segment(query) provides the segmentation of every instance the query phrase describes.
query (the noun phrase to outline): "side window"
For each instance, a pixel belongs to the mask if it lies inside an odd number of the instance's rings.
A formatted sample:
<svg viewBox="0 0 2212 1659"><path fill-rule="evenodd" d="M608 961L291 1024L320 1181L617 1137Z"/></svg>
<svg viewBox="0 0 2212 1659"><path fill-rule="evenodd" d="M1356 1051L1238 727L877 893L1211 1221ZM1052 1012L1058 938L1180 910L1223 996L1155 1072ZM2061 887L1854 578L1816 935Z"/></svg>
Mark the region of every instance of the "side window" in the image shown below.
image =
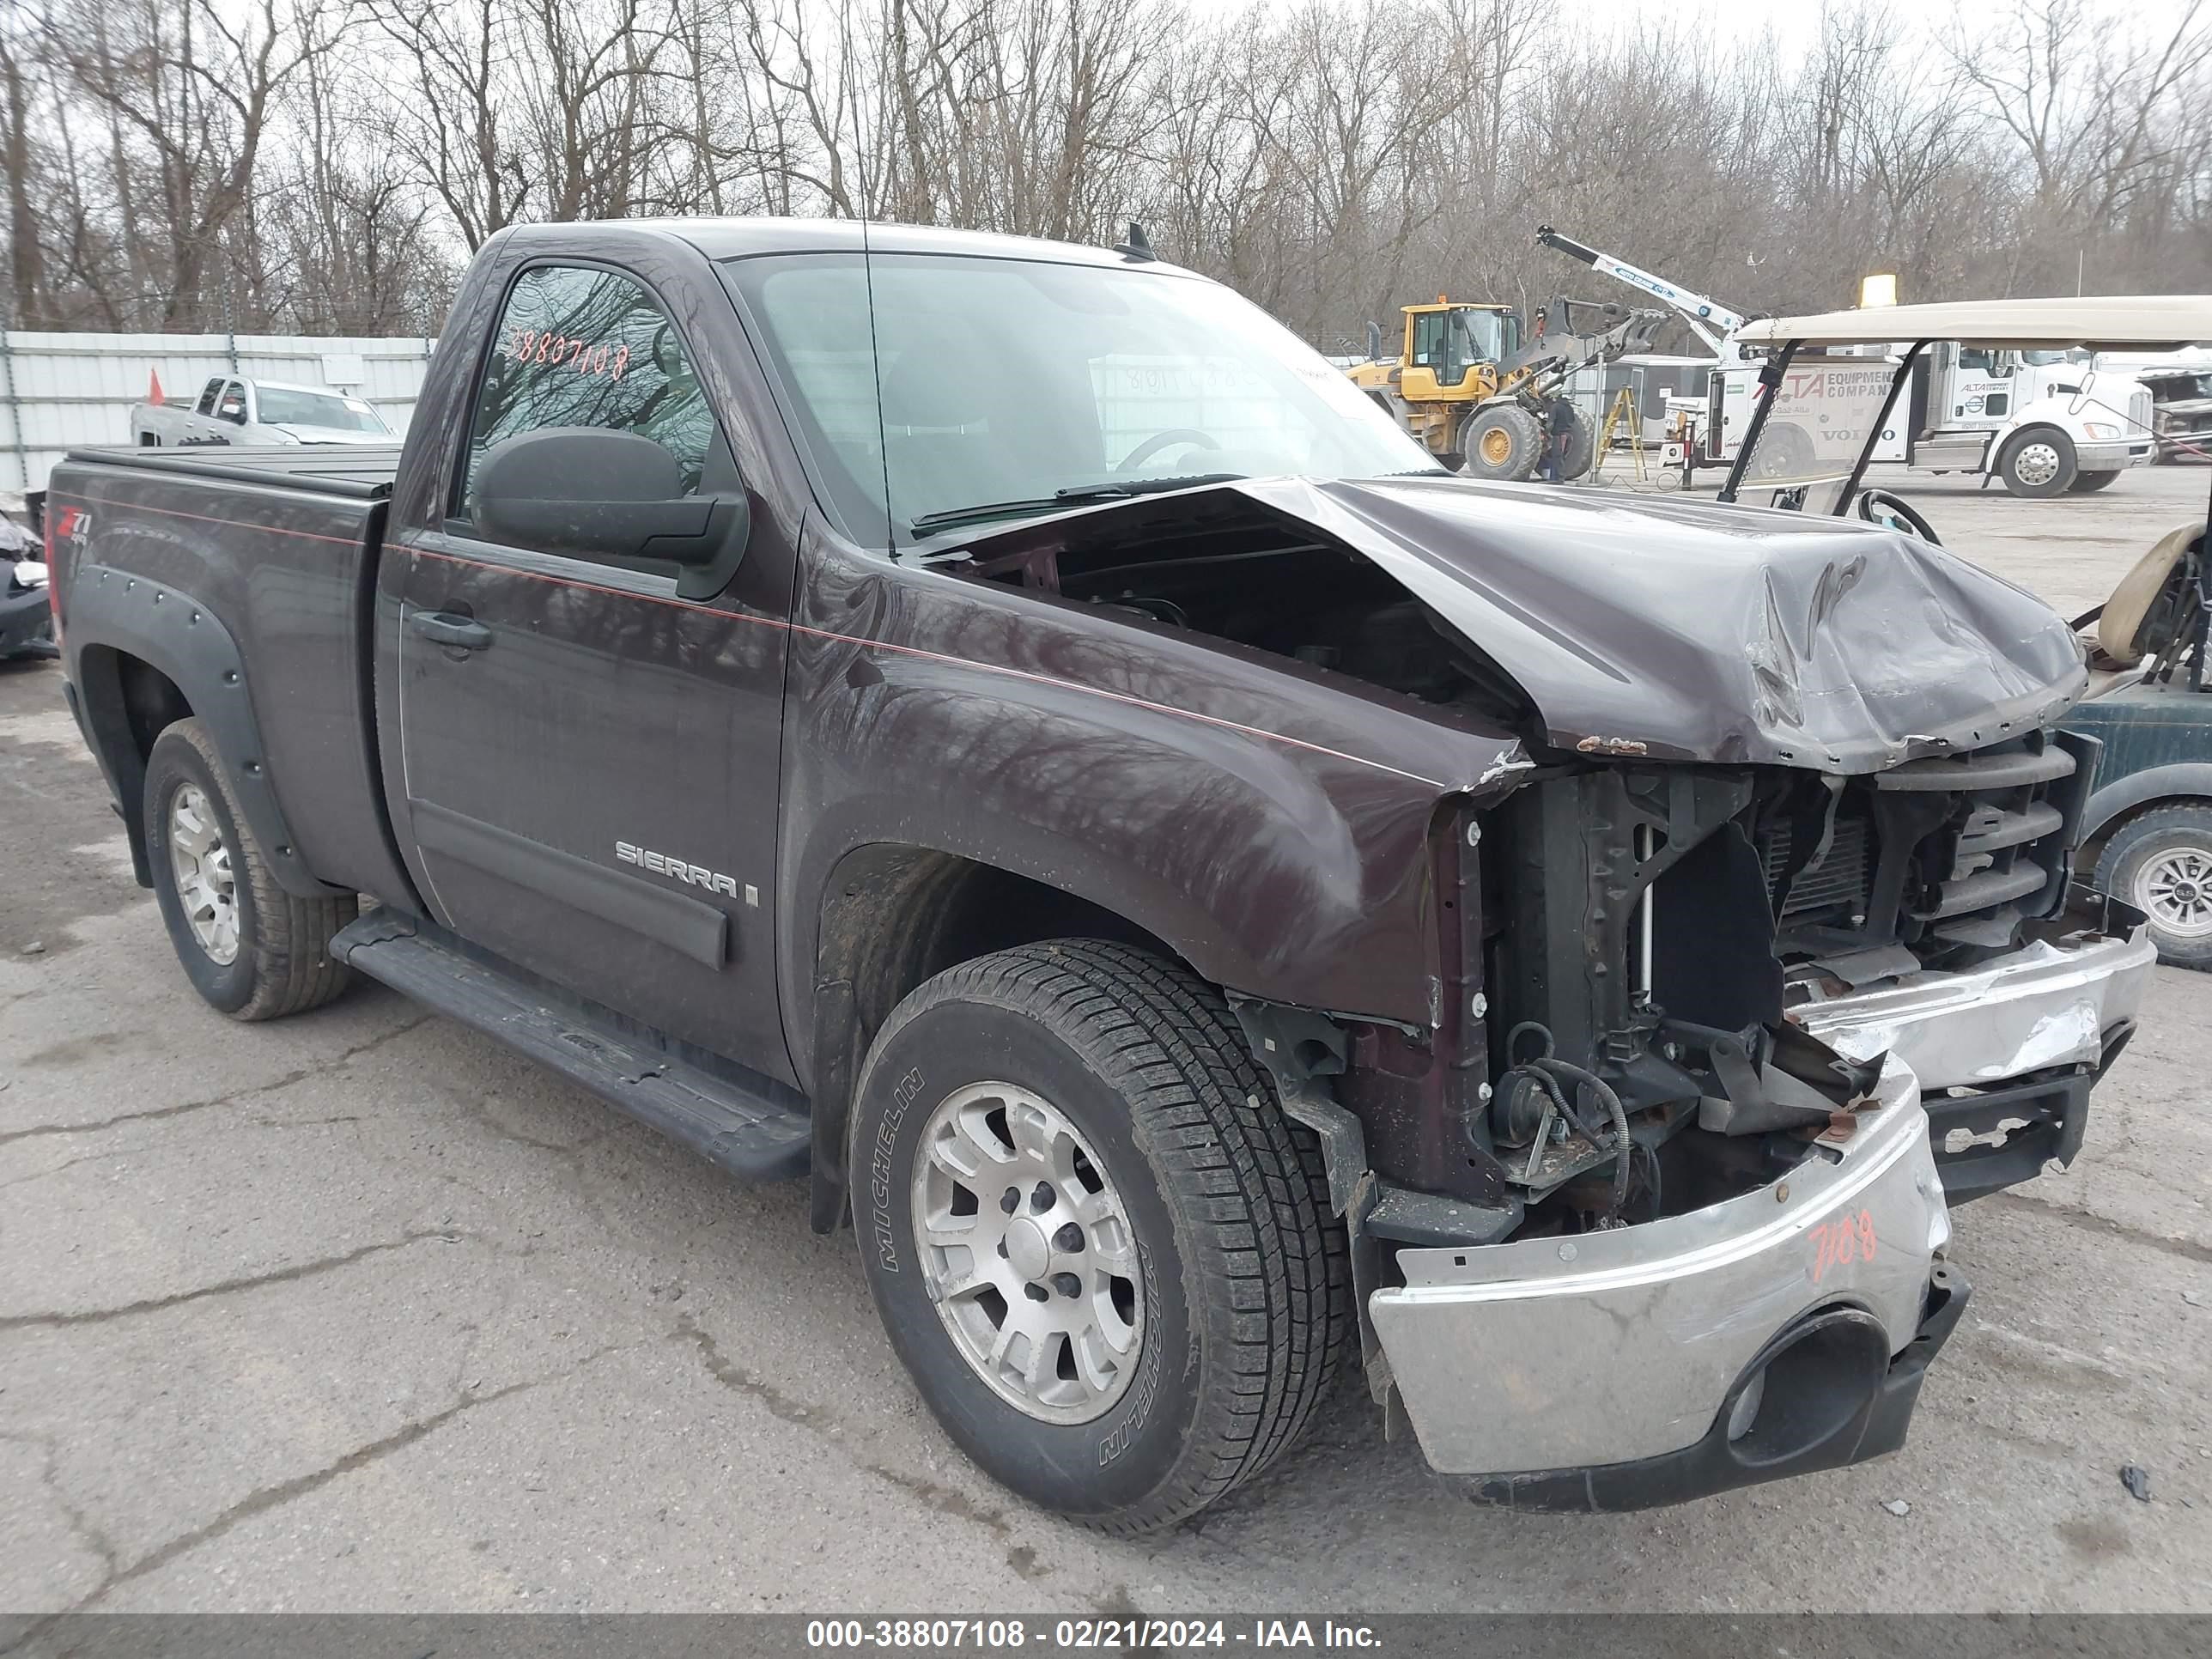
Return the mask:
<svg viewBox="0 0 2212 1659"><path fill-rule="evenodd" d="M223 379L219 376L211 379L207 382L195 408L195 412L204 416L212 415L223 384Z"/></svg>
<svg viewBox="0 0 2212 1659"><path fill-rule="evenodd" d="M1414 320L1413 365L1440 369L1444 357L1444 337L1446 313L1428 313L1417 315Z"/></svg>
<svg viewBox="0 0 2212 1659"><path fill-rule="evenodd" d="M245 391L241 383L233 380L223 385L216 408L217 417L236 423L244 423L246 419L246 405Z"/></svg>
<svg viewBox="0 0 2212 1659"><path fill-rule="evenodd" d="M687 492L696 491L715 429L704 395L672 321L641 284L610 271L581 267L540 266L525 270L510 293L479 386L459 510L467 516L476 475L486 451L507 438L544 428L590 426L640 434L665 446L678 459Z"/></svg>

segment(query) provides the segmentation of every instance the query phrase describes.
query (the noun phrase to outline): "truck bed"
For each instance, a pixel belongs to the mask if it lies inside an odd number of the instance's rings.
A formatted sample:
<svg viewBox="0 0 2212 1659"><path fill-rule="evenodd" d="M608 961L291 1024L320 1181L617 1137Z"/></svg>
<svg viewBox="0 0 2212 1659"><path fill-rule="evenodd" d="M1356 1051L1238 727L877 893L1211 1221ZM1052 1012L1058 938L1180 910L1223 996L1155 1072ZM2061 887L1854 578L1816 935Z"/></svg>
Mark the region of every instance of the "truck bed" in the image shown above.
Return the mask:
<svg viewBox="0 0 2212 1659"><path fill-rule="evenodd" d="M398 898L409 894L381 803L372 685L371 627L386 505L398 466L398 447L293 447L225 450L118 448L72 451L54 471L49 491L49 523L77 508L56 542L56 586L68 595L64 636L89 647L82 690L89 719L101 717L100 699L143 696L129 683L134 659L160 671L204 720L222 719L240 684L249 708L237 742L250 744L262 768L244 775L271 791L262 837L285 849L273 860L286 886L305 892L328 886ZM128 779L118 794L136 805Z"/></svg>
<svg viewBox="0 0 2212 1659"><path fill-rule="evenodd" d="M388 446L274 446L247 447L197 446L172 448L125 447L76 449L68 453L66 462L129 467L183 477L265 486L362 501L381 500L388 495L396 475L402 446L396 442Z"/></svg>

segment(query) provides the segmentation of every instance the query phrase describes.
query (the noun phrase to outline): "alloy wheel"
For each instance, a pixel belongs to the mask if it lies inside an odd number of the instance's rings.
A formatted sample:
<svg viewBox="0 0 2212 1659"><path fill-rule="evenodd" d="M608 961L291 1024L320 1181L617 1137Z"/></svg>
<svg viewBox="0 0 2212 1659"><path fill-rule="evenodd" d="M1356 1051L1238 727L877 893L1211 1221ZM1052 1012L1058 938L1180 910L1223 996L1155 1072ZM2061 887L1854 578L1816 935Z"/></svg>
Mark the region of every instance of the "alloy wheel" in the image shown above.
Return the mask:
<svg viewBox="0 0 2212 1659"><path fill-rule="evenodd" d="M2060 471L2060 459L2055 447L2047 442L2037 441L2024 445L2014 460L2014 472L2022 485L2039 487L2049 483Z"/></svg>
<svg viewBox="0 0 2212 1659"><path fill-rule="evenodd" d="M1134 1378L1141 1348L1145 1313L1133 1228L1104 1164L1065 1114L1031 1091L992 1081L967 1085L940 1102L923 1127L914 1183L912 1210L917 1249L930 1298L963 1359L1001 1399L1039 1421L1066 1425L1091 1420L1114 1407Z"/></svg>
<svg viewBox="0 0 2212 1659"><path fill-rule="evenodd" d="M227 966L236 959L240 945L237 896L232 856L208 799L196 784L182 783L172 796L168 811L169 854L177 894L185 921L198 945L216 963Z"/></svg>

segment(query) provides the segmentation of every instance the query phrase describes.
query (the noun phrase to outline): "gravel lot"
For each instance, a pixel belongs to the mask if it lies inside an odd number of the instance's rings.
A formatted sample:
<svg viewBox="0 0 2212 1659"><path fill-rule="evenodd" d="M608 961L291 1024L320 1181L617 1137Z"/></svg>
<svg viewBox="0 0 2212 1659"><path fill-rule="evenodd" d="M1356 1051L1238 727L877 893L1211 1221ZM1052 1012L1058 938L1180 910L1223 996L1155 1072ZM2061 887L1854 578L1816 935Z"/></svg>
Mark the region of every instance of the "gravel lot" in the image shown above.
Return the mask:
<svg viewBox="0 0 2212 1659"><path fill-rule="evenodd" d="M773 1609L781 1611L1688 1609L2212 1609L2212 978L2160 969L2142 1033L2105 1087L2075 1169L1960 1212L1954 1255L1976 1288L1966 1320L1928 1381L1911 1445L1888 1461L1650 1515L1516 1519L1477 1510L1430 1478L1411 1443L1391 1444L1350 1389L1301 1453L1200 1522L1140 1544L1107 1543L1024 1508L970 1470L921 1409L877 1328L849 1236L812 1237L800 1187L747 1190L488 1041L368 984L321 1012L256 1028L227 1023L188 989L60 696L52 665L0 669L0 1610ZM1899 481L1954 545L2073 612L2094 602L2157 533L2204 510L2206 471L2157 469L2094 496L2029 503L1946 478ZM2130 1498L2117 1472L2130 1462L2150 1472L2151 1501Z"/></svg>

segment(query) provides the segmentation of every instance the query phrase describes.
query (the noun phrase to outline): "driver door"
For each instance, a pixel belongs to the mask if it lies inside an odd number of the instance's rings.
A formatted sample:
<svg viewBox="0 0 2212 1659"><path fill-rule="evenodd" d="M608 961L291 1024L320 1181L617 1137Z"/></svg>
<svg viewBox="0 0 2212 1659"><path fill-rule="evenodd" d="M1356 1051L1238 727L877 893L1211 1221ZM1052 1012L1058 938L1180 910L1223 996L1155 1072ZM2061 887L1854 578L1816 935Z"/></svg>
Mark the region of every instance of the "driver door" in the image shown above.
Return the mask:
<svg viewBox="0 0 2212 1659"><path fill-rule="evenodd" d="M505 439L547 428L600 427L651 437L676 457L687 493L724 494L741 489L731 445L678 318L638 274L601 264L552 261L523 267L508 285L474 389L474 409L450 500L437 524L404 530L406 563L398 599L400 769L419 887L444 926L570 991L760 1071L789 1079L775 981L772 925L783 671L791 566L772 525L760 523L728 587L708 599L683 598L675 569L647 560L592 560L494 541L475 521L471 490L488 451Z"/></svg>

